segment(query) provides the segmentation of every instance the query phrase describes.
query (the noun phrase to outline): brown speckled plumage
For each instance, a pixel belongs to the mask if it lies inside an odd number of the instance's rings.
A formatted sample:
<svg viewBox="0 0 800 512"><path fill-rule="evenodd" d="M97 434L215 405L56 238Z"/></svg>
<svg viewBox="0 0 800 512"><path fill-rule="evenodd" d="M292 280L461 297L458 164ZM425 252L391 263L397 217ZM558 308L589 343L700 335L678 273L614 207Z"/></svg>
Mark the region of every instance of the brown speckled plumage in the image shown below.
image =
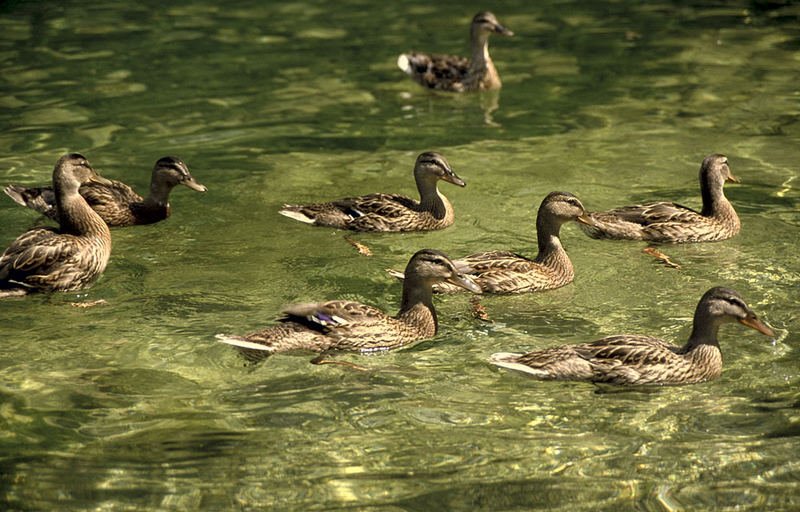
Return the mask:
<svg viewBox="0 0 800 512"><path fill-rule="evenodd" d="M593 238L604 239L623 239L670 243L701 242L724 240L737 234L740 229L740 221L734 209L724 195L723 186L726 181L739 182L732 175L726 156L713 154L706 157L703 161L699 175L703 205L701 212L670 202L653 202L637 205L617 208L604 212L589 214L594 226L580 226L586 234Z"/></svg>
<svg viewBox="0 0 800 512"><path fill-rule="evenodd" d="M53 185L56 203L62 212L59 228L39 227L31 229L15 239L0 257L0 297L19 295L35 291L65 291L81 289L93 283L103 272L109 259L111 250L111 237L107 225L87 204L77 191L83 182L109 183L97 175L83 156L69 153L58 160L53 173Z"/></svg>
<svg viewBox="0 0 800 512"><path fill-rule="evenodd" d="M489 55L488 46L489 36L493 33L511 37L514 33L500 25L494 15L489 12L479 12L473 17L470 30L472 54L471 59L451 55L429 54L414 52L405 53L400 55L397 62L398 66L418 83L430 89L458 92L499 89L502 84L498 73Z"/></svg>
<svg viewBox="0 0 800 512"><path fill-rule="evenodd" d="M330 202L307 205L284 205L281 214L299 221L314 225L359 231L384 232L417 231L443 229L454 223L454 211L446 197L438 191L437 182L441 180L463 187L465 183L454 173L442 155L434 152L425 152L418 156L414 169L414 176L420 196L420 202L401 195L376 193L364 196L346 198Z"/></svg>
<svg viewBox="0 0 800 512"><path fill-rule="evenodd" d="M167 218L171 212L168 200L170 192L174 186L180 184L197 191L206 192L206 187L196 182L189 172L188 168L180 159L173 157L163 157L157 161L153 169L150 187L150 193L147 198L143 198L134 192L132 188L120 181L110 181L106 184L88 183L81 186L80 193L91 207L108 225L113 227L137 225L154 223ZM53 187L28 188L12 184L4 189L7 194L18 203L41 213L57 221L59 220L59 211L56 205Z"/></svg>
<svg viewBox="0 0 800 512"><path fill-rule="evenodd" d="M573 266L561 243L559 236L561 226L568 221L586 222L584 208L579 199L568 192L552 192L541 202L536 219L539 254L533 260L509 251L493 251L481 252L454 260L456 267L463 273L470 276L482 289L483 293L512 294L546 290L561 287L573 281L574 277ZM458 292L460 288L444 283L434 285L434 291L441 293L449 293ZM397 277L403 277L400 272L388 271Z"/></svg>
<svg viewBox="0 0 800 512"><path fill-rule="evenodd" d="M722 358L718 342L718 330L723 323L738 322L773 338L774 334L750 309L739 294L730 288L715 287L705 293L698 304L694 316L693 330L686 344L682 347L668 343L658 338L638 335L620 335L607 337L591 343L560 346L523 354L503 353L493 354L490 360L496 365L530 374L541 380L571 380L609 383L623 385L651 385L688 384L711 380L719 376L722 366Z"/></svg>
<svg viewBox="0 0 800 512"><path fill-rule="evenodd" d="M441 251L421 250L412 257L405 269L410 278L404 282L401 308L399 313L393 317L374 307L356 302L337 300L324 302L300 304L287 307L278 325L243 336L217 335L218 340L238 347L247 359L257 361L279 352L303 351L322 352L345 350L366 352L396 348L435 336L438 324L432 298L432 285L443 280L478 293L479 288L467 278L460 275L450 260Z"/></svg>

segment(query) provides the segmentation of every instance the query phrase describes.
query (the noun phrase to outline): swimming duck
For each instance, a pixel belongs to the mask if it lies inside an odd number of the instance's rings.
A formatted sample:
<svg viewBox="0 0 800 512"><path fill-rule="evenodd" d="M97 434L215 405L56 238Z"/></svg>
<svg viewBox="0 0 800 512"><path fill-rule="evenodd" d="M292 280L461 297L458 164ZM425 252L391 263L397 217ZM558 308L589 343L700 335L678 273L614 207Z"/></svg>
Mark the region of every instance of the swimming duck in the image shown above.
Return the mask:
<svg viewBox="0 0 800 512"><path fill-rule="evenodd" d="M524 372L542 380L569 380L598 382L625 385L657 385L697 383L714 379L721 374L722 359L717 337L720 326L725 323L738 322L773 338L774 332L758 318L735 290L724 287L713 287L705 293L698 304L694 315L693 328L688 341L682 347L671 344L655 337L639 335L620 335L607 337L591 343L560 346L523 354L505 353L494 353L489 360L497 366Z"/></svg>
<svg viewBox="0 0 800 512"><path fill-rule="evenodd" d="M168 200L170 192L174 186L180 184L198 192L206 192L207 188L196 181L191 175L186 165L179 158L167 156L158 160L153 168L149 196L145 199L135 193L131 187L119 181L108 181L108 183L88 183L80 187L80 193L90 205L108 225L113 227L137 225L154 223L169 217L171 212ZM55 195L52 187L28 188L13 184L4 189L5 193L21 205L26 206L58 221L59 211L56 207Z"/></svg>
<svg viewBox="0 0 800 512"><path fill-rule="evenodd" d="M454 220L454 211L446 197L438 191L437 183L440 179L464 188L465 182L454 173L443 156L435 152L425 152L418 156L414 169L414 176L420 196L420 202L402 195L377 193L358 197L349 197L330 202L305 205L294 205L286 204L278 213L296 220L314 225L359 231L384 232L417 231L441 229L450 226Z"/></svg>
<svg viewBox="0 0 800 512"><path fill-rule="evenodd" d="M483 293L506 294L514 294L558 288L572 282L574 278L573 266L560 241L559 234L561 226L566 222L575 221L582 223L590 222L586 216L585 210L579 199L570 193L557 191L548 194L539 207L536 221L539 252L534 260L512 252L499 250L478 253L454 260L456 267L463 273L471 277L481 288ZM434 286L435 291L441 293L456 293L460 289L444 282ZM401 273L389 270L389 273L400 278L404 277Z"/></svg>
<svg viewBox="0 0 800 512"><path fill-rule="evenodd" d="M407 278L403 284L401 308L397 316L390 316L374 307L356 302L341 300L293 305L284 309L285 316L279 319L278 325L240 337L221 334L217 335L218 341L239 347L247 360L258 361L278 352L297 351L325 352L337 350L368 352L392 349L433 337L437 331L437 319L432 300L432 284L445 281L477 293L481 289L467 277L461 275L446 255L439 251L425 249L414 254L406 268Z"/></svg>
<svg viewBox="0 0 800 512"><path fill-rule="evenodd" d="M582 230L592 238L603 239L623 239L673 243L714 241L727 239L737 234L740 229L740 221L732 206L724 195L723 188L725 182L740 182L732 174L726 157L717 153L704 157L699 174L703 207L700 212L672 202L651 202L639 205L616 208L605 212L588 214L594 224L581 226Z"/></svg>
<svg viewBox="0 0 800 512"><path fill-rule="evenodd" d="M472 60L452 55L435 55L413 52L401 54L397 60L398 67L423 86L432 89L456 92L499 89L502 84L496 69L489 55L488 46L489 36L494 33L505 36L513 36L513 32L500 25L492 12L479 12L473 18L470 29Z"/></svg>
<svg viewBox="0 0 800 512"><path fill-rule="evenodd" d="M80 185L88 183L99 183L107 186L110 182L96 173L82 155L74 153L63 156L58 160L53 173L53 185L55 200L61 214L59 228L41 227L30 229L13 241L0 258L0 297L20 295L36 291L67 291L81 289L93 283L103 272L108 262L111 250L111 235L107 225L79 194Z"/></svg>

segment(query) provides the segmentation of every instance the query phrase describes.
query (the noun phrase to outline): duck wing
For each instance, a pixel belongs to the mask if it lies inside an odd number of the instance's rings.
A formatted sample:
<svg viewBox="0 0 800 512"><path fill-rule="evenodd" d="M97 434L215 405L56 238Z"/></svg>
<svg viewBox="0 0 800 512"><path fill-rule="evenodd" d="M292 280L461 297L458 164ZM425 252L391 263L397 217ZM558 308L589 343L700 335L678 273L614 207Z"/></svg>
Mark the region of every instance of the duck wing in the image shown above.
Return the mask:
<svg viewBox="0 0 800 512"><path fill-rule="evenodd" d="M124 225L128 217L132 217L130 210L131 205L142 202L143 198L134 192L132 188L120 181L110 181L110 185L98 183L88 183L81 186L79 191L89 205L110 225ZM52 187L27 188L12 184L6 187L3 191L18 203L34 210L58 222L59 218L55 195ZM119 219L124 216L126 220Z"/></svg>
<svg viewBox="0 0 800 512"><path fill-rule="evenodd" d="M284 308L284 315L276 326L242 336L220 334L216 336L221 342L238 347L246 358L252 361L259 361L276 352L292 352L296 351L325 352L333 350L347 350L367 352L387 349L401 345L397 340L403 340L403 327L398 320L371 306L352 301L330 301L326 302L297 304Z"/></svg>
<svg viewBox="0 0 800 512"><path fill-rule="evenodd" d="M305 328L325 335L333 341L328 349L342 350L371 351L391 348L398 345L398 340L403 339L403 330L400 322L377 308L357 302L337 300L318 303L307 303L290 306L284 309L285 316L279 321L300 324Z"/></svg>
<svg viewBox="0 0 800 512"><path fill-rule="evenodd" d="M499 250L476 253L459 259L453 260L453 262L460 271L473 274L477 274L488 271L501 269L505 269L519 271L524 271L534 261L511 251Z"/></svg>
<svg viewBox="0 0 800 512"><path fill-rule="evenodd" d="M679 347L669 344L658 338L647 336L622 335L604 338L592 343L577 345L573 347L576 354L590 364L594 376L590 379L596 382L611 382L619 384L645 384L657 381L663 381L663 374L668 371L678 371L689 364L678 354Z"/></svg>
<svg viewBox="0 0 800 512"><path fill-rule="evenodd" d="M603 222L610 222L616 219L624 222L628 222L646 226L659 223L690 222L700 215L700 213L692 209L676 203L668 202L652 202L639 205L629 206L617 208L601 213L595 213L591 214L593 221L595 218Z"/></svg>
<svg viewBox="0 0 800 512"><path fill-rule="evenodd" d="M16 202L21 205L34 210L54 220L58 220L57 210L55 208L55 194L52 187L25 187L15 184L11 184L4 188L4 192Z"/></svg>
<svg viewBox="0 0 800 512"><path fill-rule="evenodd" d="M330 203L355 220L366 215L372 215L390 218L397 218L408 214L415 211L419 206L419 202L403 195L393 194L376 193L363 196L342 199Z"/></svg>
<svg viewBox="0 0 800 512"><path fill-rule="evenodd" d="M563 280L559 271L536 262L526 257L510 251L497 250L478 253L453 261L457 269L461 272L472 277L475 282L479 284L485 293L510 294L549 289L559 286ZM434 286L435 291L452 292L460 291L457 287L443 283Z"/></svg>
<svg viewBox="0 0 800 512"><path fill-rule="evenodd" d="M604 212L590 213L593 225L578 224L580 228L591 237L598 238L645 240L659 242L675 242L690 241L698 238L707 228L710 223L709 219L692 209L676 203L668 202L654 202L644 204L617 208Z"/></svg>
<svg viewBox="0 0 800 512"><path fill-rule="evenodd" d="M387 318L386 314L377 308L354 301L337 300L324 302L296 304L288 306L283 310L284 316L279 320L285 322L289 321L301 324L307 328L327 334L335 334L337 329L346 326L351 326L366 322Z"/></svg>
<svg viewBox="0 0 800 512"><path fill-rule="evenodd" d="M499 353L492 355L491 361L499 366L527 373L544 380L578 380L619 384L649 384L666 382L664 378L666 372L680 372L689 365L678 353L679 348L655 337L632 335L620 335L605 338L590 343L558 346L532 352L527 354Z"/></svg>
<svg viewBox="0 0 800 512"><path fill-rule="evenodd" d="M576 353L585 359L592 361L639 366L649 366L668 363L676 357L679 347L675 346L655 337L635 335L618 335L604 338L590 343L574 345L573 347Z"/></svg>
<svg viewBox="0 0 800 512"><path fill-rule="evenodd" d="M130 186L118 181L110 181L110 185L98 183L89 183L85 184L80 187L80 193L91 207L103 217L112 209L117 210L121 208L128 208L131 204L144 201Z"/></svg>
<svg viewBox="0 0 800 512"><path fill-rule="evenodd" d="M419 206L419 202L402 195L377 193L363 196L345 198L330 202L305 205L295 205L285 204L279 213L296 220L314 225L361 231L395 231L402 228L393 226L399 221L416 216Z"/></svg>
<svg viewBox="0 0 800 512"><path fill-rule="evenodd" d="M63 263L76 255L80 250L74 236L61 234L55 229L47 227L37 227L29 230L16 239L5 251L0 258L0 281L9 282L39 284L54 271L57 263ZM68 266L64 265L64 271L68 270Z"/></svg>
<svg viewBox="0 0 800 512"><path fill-rule="evenodd" d="M401 55L398 64L402 69L420 84L431 89L441 90L462 91L468 74L470 63L469 59L453 55L431 54L411 52Z"/></svg>

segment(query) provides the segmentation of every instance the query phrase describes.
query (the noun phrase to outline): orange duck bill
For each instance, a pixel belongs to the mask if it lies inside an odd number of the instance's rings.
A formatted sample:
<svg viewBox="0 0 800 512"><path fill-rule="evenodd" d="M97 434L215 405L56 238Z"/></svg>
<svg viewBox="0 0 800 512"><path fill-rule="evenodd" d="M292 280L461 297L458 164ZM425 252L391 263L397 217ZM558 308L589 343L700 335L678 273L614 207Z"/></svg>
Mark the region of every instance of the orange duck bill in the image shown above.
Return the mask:
<svg viewBox="0 0 800 512"><path fill-rule="evenodd" d="M774 338L775 334L773 330L760 320L755 314L751 312L745 317L737 320L742 324L748 327L752 328L769 337Z"/></svg>

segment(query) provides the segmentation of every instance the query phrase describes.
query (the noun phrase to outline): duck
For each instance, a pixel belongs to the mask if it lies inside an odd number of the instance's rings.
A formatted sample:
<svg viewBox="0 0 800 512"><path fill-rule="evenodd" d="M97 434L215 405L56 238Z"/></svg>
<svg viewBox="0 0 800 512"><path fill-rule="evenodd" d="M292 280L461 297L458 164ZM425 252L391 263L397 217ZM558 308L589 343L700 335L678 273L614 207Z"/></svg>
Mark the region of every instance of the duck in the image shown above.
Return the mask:
<svg viewBox="0 0 800 512"><path fill-rule="evenodd" d="M454 211L450 202L438 189L437 183L441 180L462 187L466 186L465 182L455 174L443 156L435 151L421 153L417 158L414 167L414 177L420 196L419 201L397 194L376 193L363 196L345 198L329 202L304 205L284 204L279 213L295 220L313 225L367 232L388 232L421 231L442 229L454 224Z"/></svg>
<svg viewBox="0 0 800 512"><path fill-rule="evenodd" d="M199 192L206 192L207 188L192 177L186 164L177 157L168 156L158 159L153 169L150 186L150 193L147 198L140 197L128 184L107 179L108 183L91 182L81 186L80 193L89 204L109 226L116 227L149 224L164 220L170 216L171 210L168 200L172 188L179 184ZM56 206L55 194L52 187L27 188L16 184L11 184L4 188L5 193L20 205L30 208L54 220L59 221L59 210Z"/></svg>
<svg viewBox="0 0 800 512"><path fill-rule="evenodd" d="M701 192L703 207L699 212L688 207L671 202L650 202L642 204L617 208L604 212L589 213L589 218L593 221L591 225L582 225L581 229L589 236L596 239L637 240L660 243L679 243L721 241L732 237L740 231L740 221L733 207L724 195L723 188L725 182L740 182L733 175L726 156L719 154L710 154L703 159L699 174Z"/></svg>
<svg viewBox="0 0 800 512"><path fill-rule="evenodd" d="M436 90L455 92L495 90L501 88L502 84L498 73L489 55L488 42L490 34L498 34L504 36L514 36L513 32L500 24L492 12L479 12L473 17L470 28L472 55L471 59L450 55L429 54L413 52L403 53L398 57L397 66L424 87Z"/></svg>
<svg viewBox="0 0 800 512"><path fill-rule="evenodd" d="M110 181L98 175L84 156L77 153L63 155L57 162L53 174L53 191L57 207L61 213L59 217L60 228L42 227L32 228L13 241L0 257L0 298L23 295L33 292L71 291L84 288L96 281L106 268L111 252L111 236L108 226L79 193L79 188L86 183L96 183L108 186Z"/></svg>
<svg viewBox="0 0 800 512"><path fill-rule="evenodd" d="M273 354L294 351L325 353L333 351L375 352L398 348L419 341L432 338L438 330L437 316L432 299L432 285L438 282L447 282L476 293L481 289L469 278L460 274L450 259L440 251L423 248L412 256L405 270L408 277L403 284L401 306L397 315L391 316L372 306L348 300L339 300L291 305L283 310L284 316L278 319L278 325L242 336L219 334L215 337L221 342L237 347L248 360L255 362L262 360Z"/></svg>
<svg viewBox="0 0 800 512"><path fill-rule="evenodd" d="M687 342L681 347L656 337L631 334L611 336L589 343L558 346L523 354L500 352L491 355L490 362L500 367L523 372L541 380L559 380L582 381L620 385L673 385L698 383L718 378L722 368L722 358L718 340L718 331L722 324L737 322L772 338L775 333L749 308L740 294L731 288L719 286L705 292L695 310L692 331Z"/></svg>
<svg viewBox="0 0 800 512"><path fill-rule="evenodd" d="M492 294L514 294L555 289L571 283L574 279L574 271L572 263L561 243L559 236L561 225L571 221L582 223L589 222L584 206L576 196L568 192L554 191L547 195L540 204L536 220L538 247L539 251L536 257L531 259L513 252L502 250L487 251L473 254L454 260L455 265L461 272L470 277L481 287L483 293ZM457 293L460 289L447 283L440 283L434 286L434 290L439 293ZM403 279L403 273L388 269L390 274Z"/></svg>

